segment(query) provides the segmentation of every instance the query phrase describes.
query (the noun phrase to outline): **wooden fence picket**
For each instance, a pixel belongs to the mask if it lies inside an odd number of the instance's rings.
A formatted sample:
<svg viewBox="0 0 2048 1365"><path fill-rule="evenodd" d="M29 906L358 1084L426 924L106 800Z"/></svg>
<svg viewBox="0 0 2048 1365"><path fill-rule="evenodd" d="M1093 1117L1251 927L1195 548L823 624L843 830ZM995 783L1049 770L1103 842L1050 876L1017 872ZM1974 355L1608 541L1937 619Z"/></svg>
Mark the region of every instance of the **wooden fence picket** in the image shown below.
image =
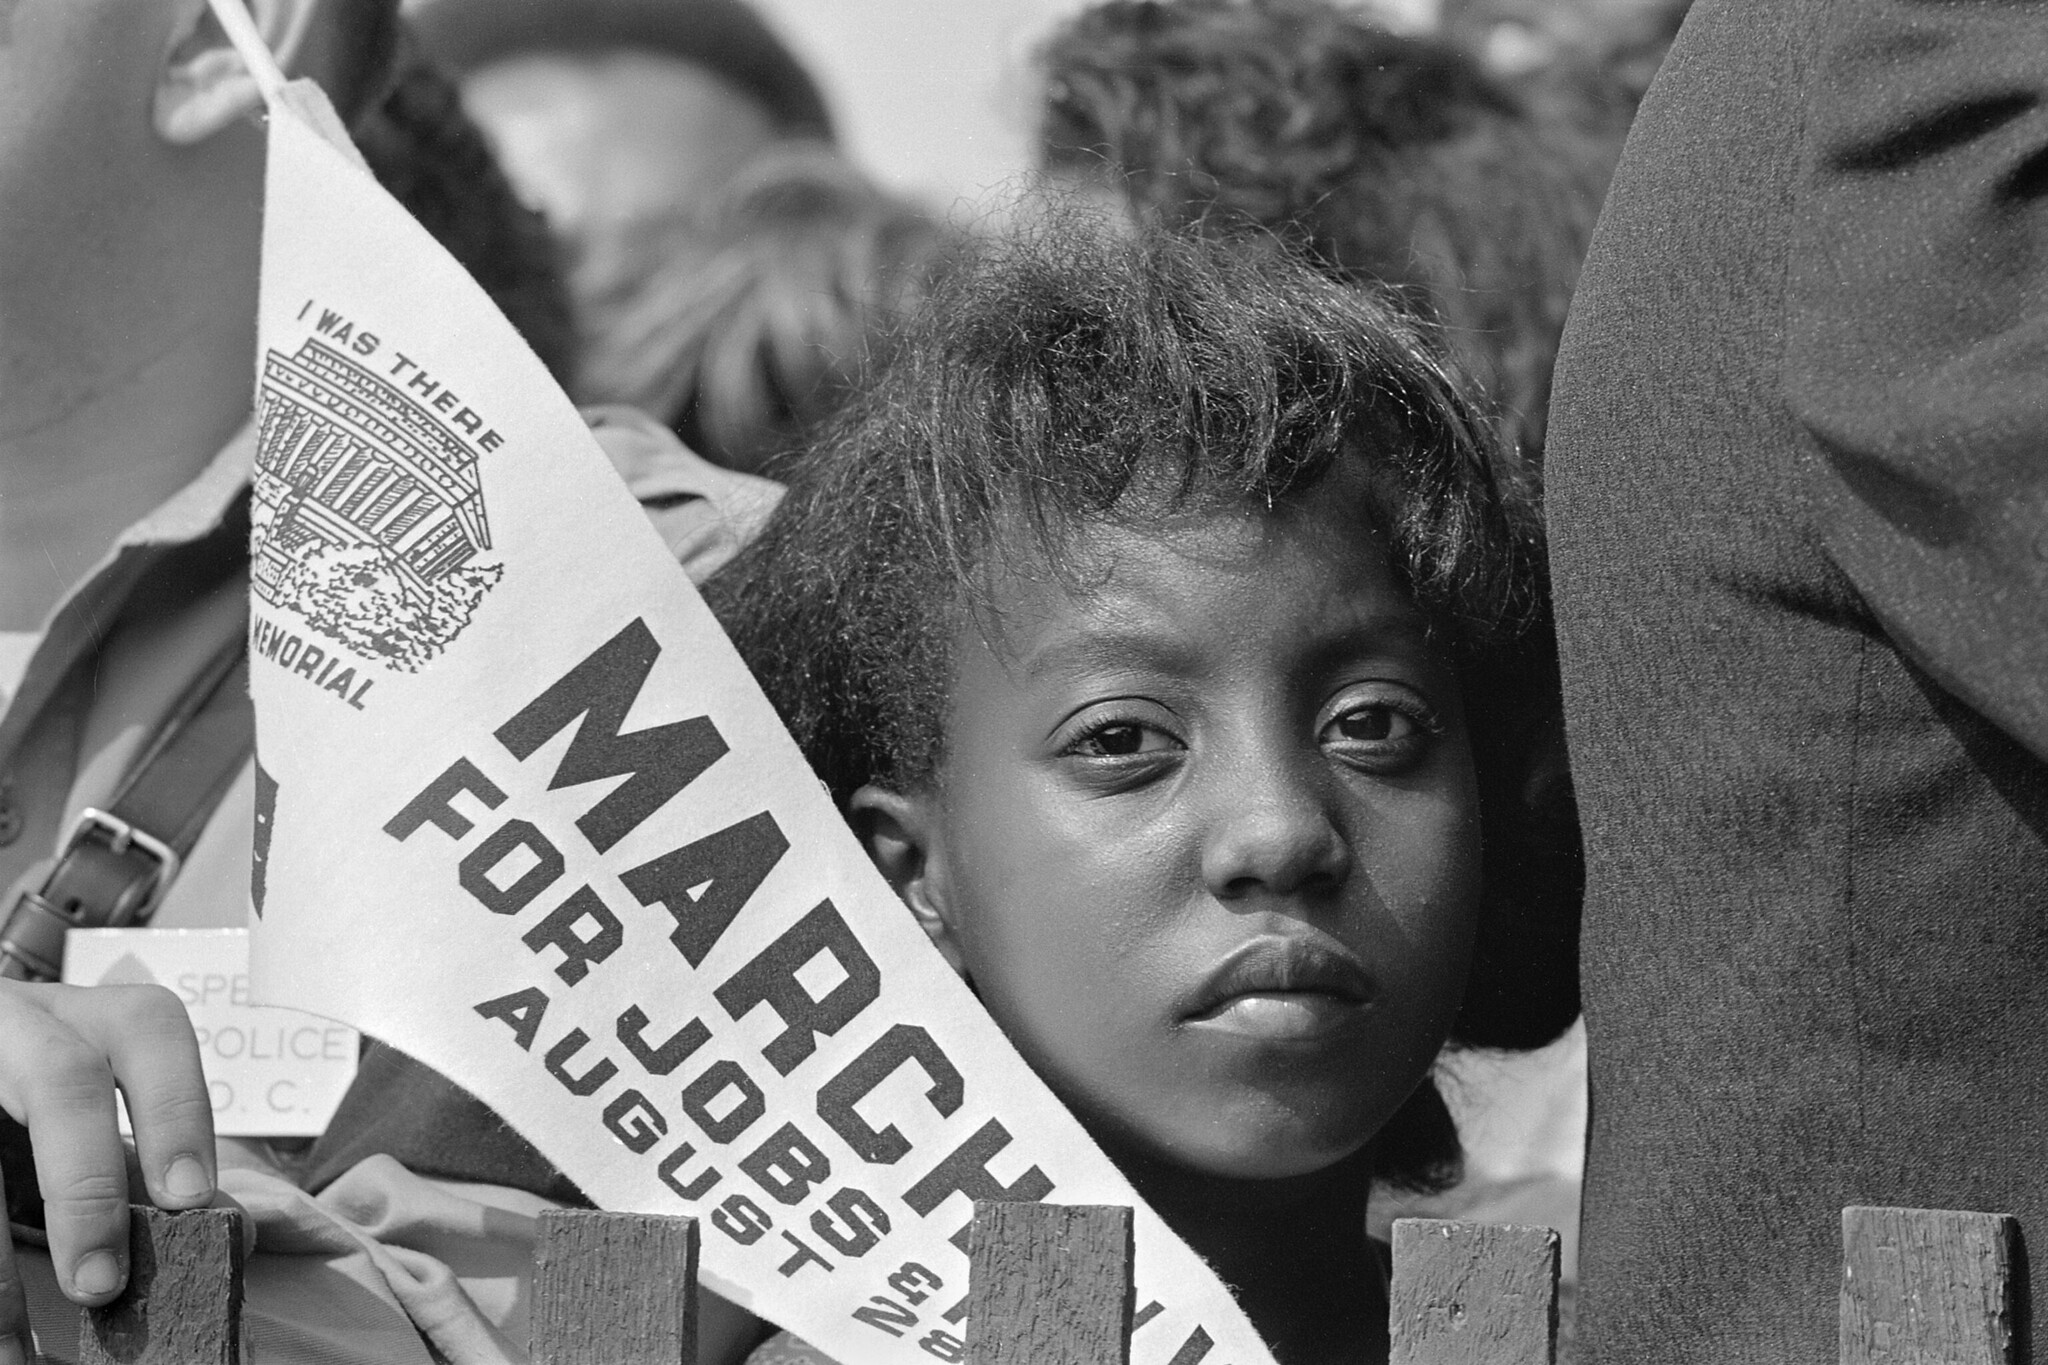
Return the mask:
<svg viewBox="0 0 2048 1365"><path fill-rule="evenodd" d="M2014 1284L2020 1251L2018 1223L2011 1216L1954 1211L1851 1206L1842 1212L1843 1262L1839 1339L1839 1365L2019 1365L2027 1360L2024 1286Z"/></svg>
<svg viewBox="0 0 2048 1365"><path fill-rule="evenodd" d="M244 1253L241 1211L213 1208L172 1214L142 1205L130 1208L129 1280L123 1295L104 1307L82 1310L78 1365L240 1365L247 1359L242 1320Z"/></svg>
<svg viewBox="0 0 2048 1365"><path fill-rule="evenodd" d="M1390 1296L1391 1365L1554 1365L1557 1337L1558 1233L1548 1228L1462 1223L1429 1219L1397 1219L1393 1226L1393 1269Z"/></svg>
<svg viewBox="0 0 2048 1365"><path fill-rule="evenodd" d="M692 1217L549 1209L538 1220L529 1320L532 1365L694 1365L696 1355L698 1228Z"/></svg>
<svg viewBox="0 0 2048 1365"><path fill-rule="evenodd" d="M2003 1214L1852 1206L1842 1211L1843 1275L1840 1300L1839 1365L2022 1365L2029 1359L2024 1247L2016 1220ZM964 1349L965 1365L1128 1365L1134 1306L1132 1210L1124 1207L977 1202L971 1234ZM691 1218L563 1210L540 1215L529 1313L533 1365L695 1365L698 1229ZM1555 1365L1559 1237L1549 1229L1404 1219L1394 1223L1390 1313L1392 1365ZM130 1288L110 1306L83 1311L78 1365L240 1365L249 1358L243 1323L243 1215L231 1209L168 1213L138 1206L132 1210ZM949 1333L929 1351L943 1359L961 1359L962 1342Z"/></svg>
<svg viewBox="0 0 2048 1365"><path fill-rule="evenodd" d="M1133 1229L1131 1208L976 1201L971 1237L965 1358L968 1365L1128 1365L1133 1315Z"/></svg>

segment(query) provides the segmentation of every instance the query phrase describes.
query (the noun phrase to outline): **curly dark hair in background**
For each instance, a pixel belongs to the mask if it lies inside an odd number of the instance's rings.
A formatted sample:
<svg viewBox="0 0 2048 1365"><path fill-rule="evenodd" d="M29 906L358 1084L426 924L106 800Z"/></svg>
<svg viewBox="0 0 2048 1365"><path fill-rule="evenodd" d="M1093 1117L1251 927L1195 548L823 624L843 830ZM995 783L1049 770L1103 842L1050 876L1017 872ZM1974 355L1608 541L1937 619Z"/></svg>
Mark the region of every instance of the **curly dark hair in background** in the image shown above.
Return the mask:
<svg viewBox="0 0 2048 1365"><path fill-rule="evenodd" d="M1034 234L972 247L940 280L888 364L806 455L785 467L789 491L759 538L707 586L706 597L838 802L868 781L907 791L937 772L957 633L969 621L987 628L985 589L997 560L1070 573L1068 549L1094 525L1142 525L1179 509L1274 504L1312 496L1345 469L1365 488L1363 516L1388 538L1392 565L1461 669L1480 778L1488 899L1471 987L1454 1036L1472 1045L1529 1047L1551 1039L1575 1018L1578 839L1561 774L1537 771L1535 736L1555 727L1558 704L1545 603L1541 533L1523 465L1505 456L1420 336L1379 302L1288 259L1271 245L1088 230L1069 214ZM1414 1186L1441 1183L1456 1168L1456 1136L1433 1088L1425 1086L1378 1146L1381 1177Z"/></svg>
<svg viewBox="0 0 2048 1365"><path fill-rule="evenodd" d="M1503 431L1532 459L1540 459L1552 365L1569 298L1625 128L1619 121L1597 127L1561 112L1573 100L1489 74L1475 58L1447 44L1388 33L1365 17L1321 0L1109 0L1075 18L1041 50L1047 85L1041 152L1049 170L1108 176L1138 214L1174 222L1254 223L1303 246L1342 278L1383 285L1437 323L1499 409Z"/></svg>

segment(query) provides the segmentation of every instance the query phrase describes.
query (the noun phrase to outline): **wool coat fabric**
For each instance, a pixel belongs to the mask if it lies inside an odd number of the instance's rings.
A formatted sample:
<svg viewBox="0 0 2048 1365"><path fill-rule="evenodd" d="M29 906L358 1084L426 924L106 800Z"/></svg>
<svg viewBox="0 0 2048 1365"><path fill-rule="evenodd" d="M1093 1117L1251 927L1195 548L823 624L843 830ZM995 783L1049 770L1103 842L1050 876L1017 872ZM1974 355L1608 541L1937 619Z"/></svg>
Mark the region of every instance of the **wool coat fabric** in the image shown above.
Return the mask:
<svg viewBox="0 0 2048 1365"><path fill-rule="evenodd" d="M1842 1206L1869 1203L2013 1212L2037 1248L2048 1247L2048 356L2048 4L2018 0L1700 0L1643 107L1588 260L1559 365L1549 457L1553 557L1571 752L1589 862L1582 973L1591 1051L1591 1127L1582 1234L1581 1359L1606 1365L1827 1361L1835 1358ZM2035 1250L2033 1303L2048 1303L2048 1255Z"/></svg>

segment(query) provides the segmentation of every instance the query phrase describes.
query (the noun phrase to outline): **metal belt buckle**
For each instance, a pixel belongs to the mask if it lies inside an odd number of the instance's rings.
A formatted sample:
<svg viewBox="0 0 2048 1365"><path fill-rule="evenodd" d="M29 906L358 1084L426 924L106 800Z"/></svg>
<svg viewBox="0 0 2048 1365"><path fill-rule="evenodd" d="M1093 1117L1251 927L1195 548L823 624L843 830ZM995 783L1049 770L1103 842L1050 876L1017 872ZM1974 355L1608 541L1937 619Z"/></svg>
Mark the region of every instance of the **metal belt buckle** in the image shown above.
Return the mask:
<svg viewBox="0 0 2048 1365"><path fill-rule="evenodd" d="M80 813L66 842L66 852L84 842L87 837L96 832L103 834L112 853L123 856L133 847L156 861L157 868L144 896L133 908L127 922L145 919L174 881L181 867L181 857L174 849L146 831L119 817L95 807L85 807Z"/></svg>
<svg viewBox="0 0 2048 1365"><path fill-rule="evenodd" d="M71 927L122 927L146 921L177 875L182 860L176 851L149 833L102 809L82 809L58 856L47 864L36 887L23 886L0 914L0 978L49 981L60 977L64 943Z"/></svg>

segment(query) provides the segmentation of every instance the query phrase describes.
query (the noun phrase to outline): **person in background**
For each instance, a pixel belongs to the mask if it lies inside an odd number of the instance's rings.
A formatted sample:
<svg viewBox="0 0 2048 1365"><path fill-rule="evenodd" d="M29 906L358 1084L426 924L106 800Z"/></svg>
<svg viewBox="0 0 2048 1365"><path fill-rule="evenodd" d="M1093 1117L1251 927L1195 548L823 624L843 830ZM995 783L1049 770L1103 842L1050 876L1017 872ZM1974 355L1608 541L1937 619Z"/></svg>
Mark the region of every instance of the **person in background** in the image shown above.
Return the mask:
<svg viewBox="0 0 2048 1365"><path fill-rule="evenodd" d="M1594 243L1561 352L1549 464L1553 567L1573 769L1585 818L1588 884L1582 966L1593 1080L1579 1342L1594 1365L1745 1365L1835 1358L1844 1206L1887 1205L2010 1213L2037 1247L2048 1226L2048 690L2048 5L1923 5L1892 0L1698 0L1645 100ZM2019 1268L2013 1302L2044 1303L2048 1275Z"/></svg>
<svg viewBox="0 0 2048 1365"><path fill-rule="evenodd" d="M1568 74L1565 90L1577 89L1589 118L1629 120L1675 38L1691 0L1445 0L1438 30L1448 39L1480 55L1490 68L1507 76L1527 75L1548 68Z"/></svg>
<svg viewBox="0 0 2048 1365"><path fill-rule="evenodd" d="M1326 270L1361 287L1387 291L1437 326L1491 397L1498 426L1527 462L1541 462L1554 349L1621 137L1620 127L1584 117L1579 74L1536 71L1517 81L1491 72L1474 56L1442 41L1389 34L1363 13L1321 0L1111 0L1079 14L1041 50L1047 90L1041 152L1048 170L1086 182L1137 217L1228 226L1248 223L1299 246ZM1374 1204L1377 1225L1397 1215L1472 1217L1553 1225L1563 1232L1566 1293L1573 1275L1586 1112L1583 1029L1529 1057L1450 1052L1438 1074L1467 1140L1467 1179L1449 1192L1421 1199L1394 1191ZM1562 781L1562 734L1555 735L1555 766Z"/></svg>
<svg viewBox="0 0 2048 1365"><path fill-rule="evenodd" d="M0 684L0 871L7 931L84 804L110 804L107 793L206 658L240 638L246 597L247 477L263 176L263 134L249 117L261 102L202 0L21 0L0 10L0 184L8 228L0 237L0 624L13 656ZM173 1209L205 1204L216 1192L219 1166L206 1105L183 1100L198 1080L198 1053L176 997L148 987L78 991L0 980L0 1147L11 1223L39 1223L48 1254L0 1248L0 1362L27 1358L24 1274L87 1304L107 1301L124 1283L128 1181L112 1103L118 1080L134 1115L142 1198ZM323 83L344 118L358 118L382 96L396 47L396 0L263 0L254 15L290 67ZM161 923L236 923L246 894L251 801L244 781L228 792L158 910Z"/></svg>
<svg viewBox="0 0 2048 1365"><path fill-rule="evenodd" d="M948 242L933 218L878 188L834 150L798 143L766 151L697 210L679 209L617 243L630 258L606 273L618 286L587 302L588 345L580 387L587 402L622 402L662 416L693 449L731 469L756 470L831 412L895 322L914 305Z"/></svg>
<svg viewBox="0 0 2048 1365"><path fill-rule="evenodd" d="M521 198L543 215L562 246L580 338L592 358L569 387L580 402L618 401L621 357L649 335L656 306L642 296L676 297L679 276L728 245L717 207L736 178L796 147L831 148L834 129L821 93L799 61L744 0L427 0L412 17L425 52L457 76L466 110L486 131ZM717 441L688 428L692 445L717 460ZM623 320L632 330L633 342L607 334ZM745 461L752 437L740 440L733 457ZM661 384L635 383L634 394L660 390ZM656 411L667 422L679 411Z"/></svg>
<svg viewBox="0 0 2048 1365"><path fill-rule="evenodd" d="M1047 170L1094 184L1141 215L1176 222L1252 223L1296 244L1341 278L1394 292L1416 313L1439 324L1455 353L1490 396L1505 434L1530 460L1541 461L1552 363L1567 306L1623 131L1564 116L1543 72L1520 84L1491 73L1474 57L1442 41L1388 33L1361 12L1321 0L1109 0L1071 19L1041 50L1046 89L1040 155Z"/></svg>
<svg viewBox="0 0 2048 1365"><path fill-rule="evenodd" d="M7 0L0 12L0 410L0 888L0 939L39 922L31 897L61 853L123 856L82 808L107 805L194 677L245 641L252 385L265 157L258 91L202 0ZM508 1360L501 1332L422 1246L448 1247L479 1226L517 1229L536 1201L488 1211L382 1161L315 1201L262 1165L262 1153L214 1140L192 1027L175 995L154 986L75 988L0 978L0 1163L11 1233L0 1245L0 1365L28 1359L31 1313L51 1359L68 1358L82 1303L106 1303L126 1281L128 1169L114 1114L117 1084L135 1120L137 1197L174 1209L203 1205L238 1178L261 1236L248 1317L265 1358L404 1362ZM400 192L426 208L417 188L479 171L474 148L422 78L392 86L401 40L396 0L250 0L251 15L289 73L317 79ZM701 575L723 560L771 498L764 481L711 468L646 421L607 416L594 429L684 563ZM245 749L231 753L224 792L181 803L198 834L154 908L157 927L240 925L247 905L254 789ZM541 348L557 291L542 251L495 260L494 288ZM488 182L440 200L440 225L471 246L531 238L517 223L476 221L512 204ZM463 145L451 171L434 163ZM484 1295L502 1316L522 1310Z"/></svg>
<svg viewBox="0 0 2048 1365"><path fill-rule="evenodd" d="M453 81L419 50L418 43L402 31L396 68L387 92L349 130L378 180L477 280L558 380L566 384L573 377L577 348L575 324L559 250L543 218L518 200L481 130L465 112Z"/></svg>

